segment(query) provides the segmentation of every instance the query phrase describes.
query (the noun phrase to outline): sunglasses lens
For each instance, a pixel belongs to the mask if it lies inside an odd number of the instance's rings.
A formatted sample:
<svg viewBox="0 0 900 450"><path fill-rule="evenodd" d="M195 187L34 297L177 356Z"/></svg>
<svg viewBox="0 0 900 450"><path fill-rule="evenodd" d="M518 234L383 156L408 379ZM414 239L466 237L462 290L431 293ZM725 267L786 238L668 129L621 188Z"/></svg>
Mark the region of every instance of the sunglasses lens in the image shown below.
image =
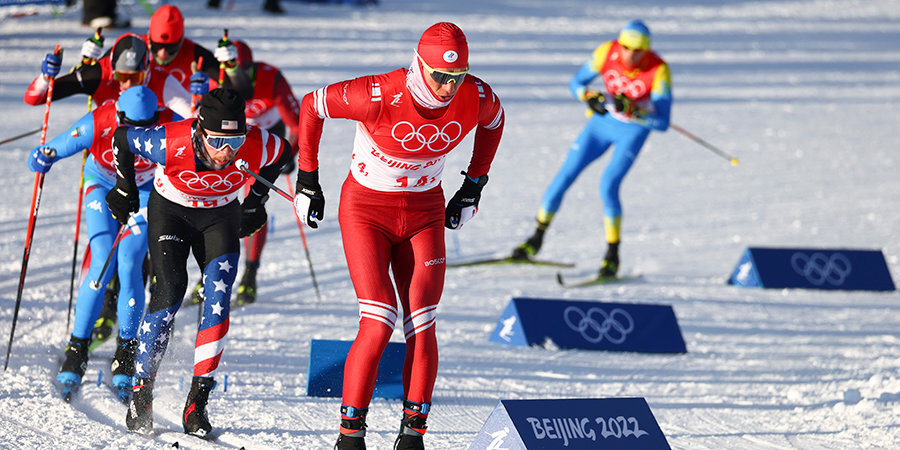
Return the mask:
<svg viewBox="0 0 900 450"><path fill-rule="evenodd" d="M114 72L114 77L117 81L122 82L130 81L133 84L140 84L143 80L143 72L126 73L118 72Z"/></svg>
<svg viewBox="0 0 900 450"><path fill-rule="evenodd" d="M451 82L451 81L457 84L461 83L467 73L452 74L435 70L431 72L431 76L434 81L442 85Z"/></svg>
<svg viewBox="0 0 900 450"><path fill-rule="evenodd" d="M181 41L173 43L161 43L151 42L150 47L151 47L151 51L155 53L161 49L164 49L167 53L172 54L177 52L180 47Z"/></svg>
<svg viewBox="0 0 900 450"><path fill-rule="evenodd" d="M233 149L237 149L242 146L245 140L245 136L241 136L235 136L215 137L207 136L206 138L207 144L216 149L220 150L229 145Z"/></svg>

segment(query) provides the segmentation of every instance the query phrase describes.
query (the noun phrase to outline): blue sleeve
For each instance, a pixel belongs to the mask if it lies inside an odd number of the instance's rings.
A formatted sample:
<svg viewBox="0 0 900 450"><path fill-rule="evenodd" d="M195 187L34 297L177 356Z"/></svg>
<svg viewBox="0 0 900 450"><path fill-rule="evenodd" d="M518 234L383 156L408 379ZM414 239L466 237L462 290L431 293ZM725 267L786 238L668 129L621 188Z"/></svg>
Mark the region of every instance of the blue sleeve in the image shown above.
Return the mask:
<svg viewBox="0 0 900 450"><path fill-rule="evenodd" d="M569 83L569 88L572 95L578 100L582 100L582 95L586 88L599 74L593 70L591 60L585 62L572 78Z"/></svg>
<svg viewBox="0 0 900 450"><path fill-rule="evenodd" d="M669 125L672 100L671 94L662 95L654 93L651 96L651 100L653 104L654 112L653 114L648 114L645 118L647 127L655 130L664 131L668 129Z"/></svg>
<svg viewBox="0 0 900 450"><path fill-rule="evenodd" d="M68 157L91 147L93 140L93 114L89 113L80 119L70 128L64 133L58 135L44 145L44 147L51 147L55 149L57 153L55 161Z"/></svg>
<svg viewBox="0 0 900 450"><path fill-rule="evenodd" d="M151 128L143 128L139 127L129 128L127 131L128 146L132 153L143 157L157 164L165 165L166 159L166 153L164 145L165 139L165 127L161 126Z"/></svg>

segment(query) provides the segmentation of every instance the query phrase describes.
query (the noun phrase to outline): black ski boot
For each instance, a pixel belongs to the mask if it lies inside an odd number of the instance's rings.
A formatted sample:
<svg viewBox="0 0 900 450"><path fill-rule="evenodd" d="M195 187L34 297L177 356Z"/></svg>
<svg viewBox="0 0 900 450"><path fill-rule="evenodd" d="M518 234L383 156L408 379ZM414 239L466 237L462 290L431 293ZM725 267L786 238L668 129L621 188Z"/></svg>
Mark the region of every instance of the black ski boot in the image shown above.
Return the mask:
<svg viewBox="0 0 900 450"><path fill-rule="evenodd" d="M236 306L243 306L255 302L257 294L256 289L256 275L259 264L258 262L248 262L245 266L245 270L237 289Z"/></svg>
<svg viewBox="0 0 900 450"><path fill-rule="evenodd" d="M342 405L341 410L342 416L340 433L337 441L334 447L335 450L365 450L366 446L365 442L366 428L365 418L368 410L367 408L363 409L349 408ZM352 416L348 418L348 414Z"/></svg>
<svg viewBox="0 0 900 450"><path fill-rule="evenodd" d="M207 435L211 432L212 428L209 422L206 408L207 406L209 394L215 385L215 380L211 377L204 377L194 376L190 390L188 394L183 414L183 425L185 433L202 437Z"/></svg>
<svg viewBox="0 0 900 450"><path fill-rule="evenodd" d="M394 450L424 450L424 446L423 437L427 427L425 418L418 414L411 414L405 413L401 423L400 430L394 444Z"/></svg>
<svg viewBox="0 0 900 450"><path fill-rule="evenodd" d="M541 249L545 232L550 225L550 222L544 222L537 220L536 228L532 236L514 249L511 258L517 260L526 260L535 256Z"/></svg>
<svg viewBox="0 0 900 450"><path fill-rule="evenodd" d="M133 394L126 416L126 424L129 431L142 434L149 434L153 432L153 414L152 409L153 395L152 393L154 381L152 378L139 378L134 381Z"/></svg>
<svg viewBox="0 0 900 450"><path fill-rule="evenodd" d="M598 273L599 277L604 278L614 278L617 273L619 265L619 260L618 249L619 243L609 243L609 245Z"/></svg>
<svg viewBox="0 0 900 450"><path fill-rule="evenodd" d="M62 384L64 400L69 401L76 390L80 387L88 362L88 348L91 340L71 336L65 351L65 360L62 365L57 376L57 381Z"/></svg>
<svg viewBox="0 0 900 450"><path fill-rule="evenodd" d="M124 339L117 336L117 347L115 355L111 365L113 377L113 384L117 390L120 400L127 404L131 397L132 389L132 379L134 375L136 352L138 342L137 339Z"/></svg>
<svg viewBox="0 0 900 450"><path fill-rule="evenodd" d="M117 315L117 303L119 287L118 275L114 275L106 288L103 305L98 318L94 325L92 332L92 341L89 347L90 352L108 340L114 335Z"/></svg>

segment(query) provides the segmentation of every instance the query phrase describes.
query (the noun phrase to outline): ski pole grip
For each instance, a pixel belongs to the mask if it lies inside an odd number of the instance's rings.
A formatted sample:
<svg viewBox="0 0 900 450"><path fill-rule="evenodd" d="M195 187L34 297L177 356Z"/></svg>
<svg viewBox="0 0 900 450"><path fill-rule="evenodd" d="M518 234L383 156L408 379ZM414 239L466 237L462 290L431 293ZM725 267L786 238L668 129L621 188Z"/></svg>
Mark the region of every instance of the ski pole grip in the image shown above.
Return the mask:
<svg viewBox="0 0 900 450"><path fill-rule="evenodd" d="M41 147L41 152L46 156L50 158L55 158L57 153L55 149L51 147Z"/></svg>

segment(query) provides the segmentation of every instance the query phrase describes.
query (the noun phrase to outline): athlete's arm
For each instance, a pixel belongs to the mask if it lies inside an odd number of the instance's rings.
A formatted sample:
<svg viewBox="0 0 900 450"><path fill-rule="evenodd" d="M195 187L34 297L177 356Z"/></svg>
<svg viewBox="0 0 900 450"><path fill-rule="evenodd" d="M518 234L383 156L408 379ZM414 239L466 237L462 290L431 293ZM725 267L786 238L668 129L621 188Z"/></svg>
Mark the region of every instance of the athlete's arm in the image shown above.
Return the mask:
<svg viewBox="0 0 900 450"><path fill-rule="evenodd" d="M160 126L149 128L120 126L115 132L113 140L114 153L116 154L116 163L118 172L119 160L120 156L126 158L125 163L130 157L132 172L133 166L134 155L139 155L154 163L162 165L166 165L166 149L164 145L166 135L164 126Z"/></svg>
<svg viewBox="0 0 900 450"><path fill-rule="evenodd" d="M263 137L263 144L265 148L263 152L263 160L260 166L259 175L273 184L281 174L281 168L293 155L286 146L284 140L276 134L261 130ZM257 196L265 196L270 189L262 183L254 183L252 189Z"/></svg>
<svg viewBox="0 0 900 450"><path fill-rule="evenodd" d="M600 72L612 45L612 40L601 45L594 50L590 59L583 64L570 81L569 88L572 95L577 99L581 101L586 100L585 93L589 84L598 76Z"/></svg>
<svg viewBox="0 0 900 450"><path fill-rule="evenodd" d="M292 148L296 150L298 136L297 129L297 125L299 121L300 106L287 81L279 71L276 76L276 80L273 95L275 103L284 124L289 127L286 137Z"/></svg>
<svg viewBox="0 0 900 450"><path fill-rule="evenodd" d="M652 107L644 119L648 128L664 131L669 127L672 100L670 71L667 64L663 63L656 71L653 82L651 92L651 97Z"/></svg>
<svg viewBox="0 0 900 450"><path fill-rule="evenodd" d="M298 161L298 169L309 173L318 168L317 158L322 130L325 118L342 118L364 122L369 119L377 117L381 103L376 101L371 101L371 93L377 77L373 75L335 83L306 94L301 101L298 129L298 146L299 150Z"/></svg>
<svg viewBox="0 0 900 450"><path fill-rule="evenodd" d="M92 113L88 113L81 118L71 127L65 132L58 135L44 145L46 147L50 147L56 150L56 157L54 161L68 157L91 147L93 140L93 136L94 122Z"/></svg>
<svg viewBox="0 0 900 450"><path fill-rule="evenodd" d="M100 64L82 66L70 73L57 77L54 82L53 96L53 100L61 99L76 94L83 94L92 95L98 88L100 84L102 76L102 69ZM38 75L28 87L24 96L24 103L31 105L40 105L45 103L49 86L49 80L43 77L43 75Z"/></svg>
<svg viewBox="0 0 900 450"><path fill-rule="evenodd" d="M475 179L488 173L501 139L505 121L505 115L500 100L487 84L477 78L473 81L480 82L485 94L480 98L478 124L476 129L474 141L473 154L466 171L468 176Z"/></svg>

